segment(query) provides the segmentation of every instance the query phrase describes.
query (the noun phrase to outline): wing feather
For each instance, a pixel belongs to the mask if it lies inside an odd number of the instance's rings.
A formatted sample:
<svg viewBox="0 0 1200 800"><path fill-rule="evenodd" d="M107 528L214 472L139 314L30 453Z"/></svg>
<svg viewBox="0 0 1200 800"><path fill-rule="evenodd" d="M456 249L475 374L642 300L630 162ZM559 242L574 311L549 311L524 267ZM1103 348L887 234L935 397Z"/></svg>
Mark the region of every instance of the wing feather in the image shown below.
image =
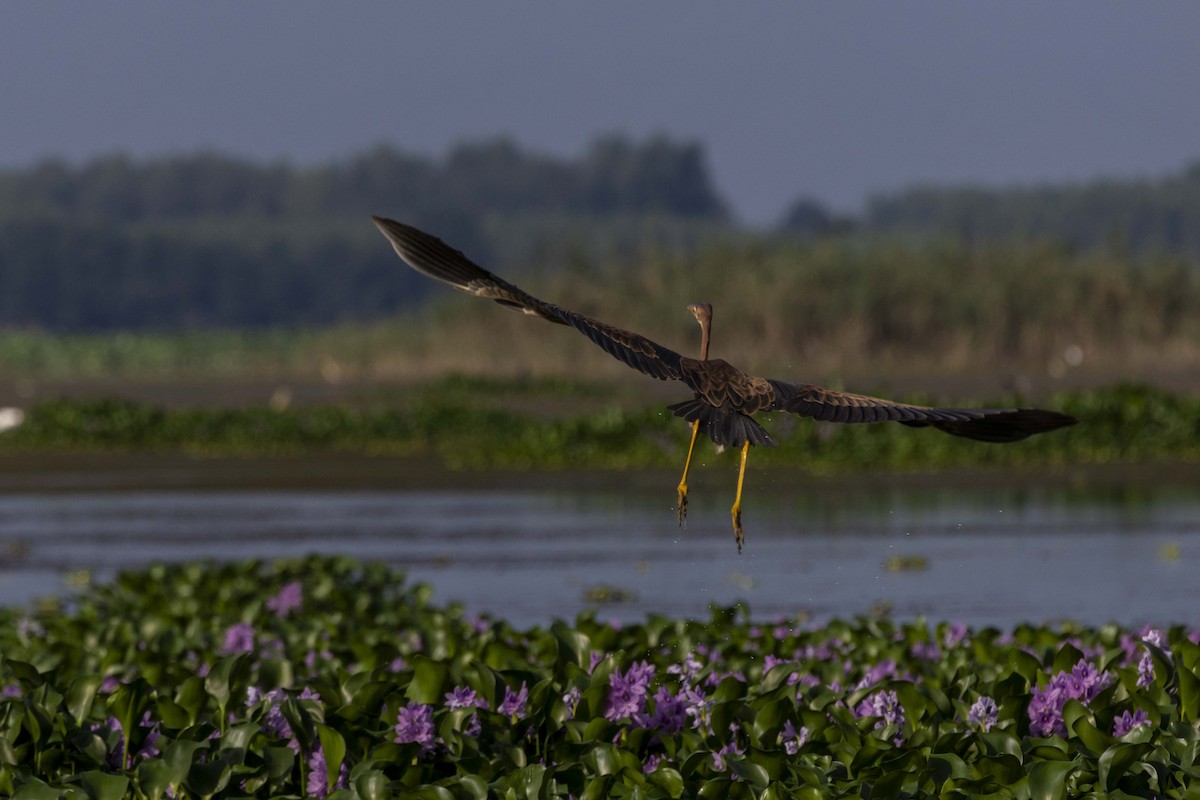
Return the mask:
<svg viewBox="0 0 1200 800"><path fill-rule="evenodd" d="M618 360L643 373L662 380L681 380L681 355L638 334L621 329L536 298L472 262L467 256L435 237L411 226L374 215L371 219L390 242L401 259L416 271L476 296L492 300L504 306L556 323L573 327Z"/></svg>
<svg viewBox="0 0 1200 800"><path fill-rule="evenodd" d="M844 392L809 384L799 385L769 380L775 399L769 410L789 412L827 422L858 423L895 421L914 427L930 426L951 434L985 441L1004 442L1018 441L1029 436L1074 424L1077 420L1065 414L1037 409L974 409L929 407L897 402L875 397Z"/></svg>

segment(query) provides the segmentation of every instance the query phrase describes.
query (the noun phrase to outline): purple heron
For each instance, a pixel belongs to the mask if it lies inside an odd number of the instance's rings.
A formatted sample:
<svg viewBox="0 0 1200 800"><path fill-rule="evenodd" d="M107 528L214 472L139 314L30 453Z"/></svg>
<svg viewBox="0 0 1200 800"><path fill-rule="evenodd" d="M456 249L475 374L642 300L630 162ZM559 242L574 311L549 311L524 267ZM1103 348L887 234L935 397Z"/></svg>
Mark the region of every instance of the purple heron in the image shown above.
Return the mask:
<svg viewBox="0 0 1200 800"><path fill-rule="evenodd" d="M407 225L386 218L371 217L403 261L417 271L459 289L529 315L574 328L621 362L656 379L680 381L693 391L693 398L667 407L676 415L692 423L692 436L682 478L677 489L679 523L685 519L687 507L687 474L696 440L701 430L718 445L740 448L739 476L731 518L739 553L744 539L741 517L741 498L749 446L778 446L770 436L751 416L760 412L782 411L827 422L858 423L893 421L912 427L931 427L950 434L988 442L1012 442L1077 423L1072 416L1040 409L986 409L925 407L839 391L810 384L798 384L752 376L721 359L708 359L712 308L707 303L688 306L702 328L701 359L689 358L636 334L536 298L482 268L438 238Z"/></svg>

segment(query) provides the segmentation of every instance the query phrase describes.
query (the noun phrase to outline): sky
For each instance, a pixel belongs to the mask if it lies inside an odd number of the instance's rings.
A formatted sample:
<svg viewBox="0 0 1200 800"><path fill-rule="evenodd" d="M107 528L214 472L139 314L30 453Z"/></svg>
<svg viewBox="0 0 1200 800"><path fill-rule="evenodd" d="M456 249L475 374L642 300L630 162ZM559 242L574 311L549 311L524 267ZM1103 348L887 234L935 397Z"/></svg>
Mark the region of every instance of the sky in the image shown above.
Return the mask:
<svg viewBox="0 0 1200 800"><path fill-rule="evenodd" d="M0 4L0 167L26 166L48 156L74 161L121 152L140 158L209 149L240 156L312 164L344 157L381 143L437 158L458 142L508 135L527 149L578 158L599 135L618 132L640 138L657 134L703 143L717 188L740 221L764 225L776 221L796 197L814 198L840 211L859 212L868 197L922 183L1002 186L1167 175L1200 157L1200 3L1006 1L1002 2L628 2L337 2L305 0L211 3L128 0L121 2L12 2Z"/></svg>

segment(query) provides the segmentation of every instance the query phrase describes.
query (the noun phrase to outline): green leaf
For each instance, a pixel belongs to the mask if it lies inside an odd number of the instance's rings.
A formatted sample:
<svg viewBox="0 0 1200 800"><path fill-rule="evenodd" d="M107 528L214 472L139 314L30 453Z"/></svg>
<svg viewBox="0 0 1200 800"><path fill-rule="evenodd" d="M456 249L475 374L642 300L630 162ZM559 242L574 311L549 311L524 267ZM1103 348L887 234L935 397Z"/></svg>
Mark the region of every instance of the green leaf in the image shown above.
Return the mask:
<svg viewBox="0 0 1200 800"><path fill-rule="evenodd" d="M316 731L321 744L322 751L326 762L328 790L332 791L337 780L346 754L346 747L344 739L338 731L324 724L316 723Z"/></svg>
<svg viewBox="0 0 1200 800"><path fill-rule="evenodd" d="M448 670L445 663L434 661L422 655L417 655L412 658L410 665L414 671L414 675L405 693L407 698L416 702L426 704L434 704L440 702L444 693Z"/></svg>
<svg viewBox="0 0 1200 800"><path fill-rule="evenodd" d="M1104 733L1097 728L1087 718L1079 717L1075 722L1073 728L1074 733L1088 750L1097 756L1116 743L1116 739Z"/></svg>
<svg viewBox="0 0 1200 800"><path fill-rule="evenodd" d="M16 789L11 800L60 800L62 792L35 778L29 778Z"/></svg>
<svg viewBox="0 0 1200 800"><path fill-rule="evenodd" d="M765 789L769 782L769 776L766 769L759 765L748 760L739 758L732 758L728 760L728 765L731 772L747 782L756 789L760 790Z"/></svg>
<svg viewBox="0 0 1200 800"><path fill-rule="evenodd" d="M264 749L263 756L267 764L267 772L270 779L274 781L278 781L291 772L295 764L296 754L290 747L270 746Z"/></svg>
<svg viewBox="0 0 1200 800"><path fill-rule="evenodd" d="M81 726L91 708L102 680L101 676L93 674L79 677L73 680L65 696L67 708L77 726Z"/></svg>
<svg viewBox="0 0 1200 800"><path fill-rule="evenodd" d="M95 770L82 773L81 778L81 783L87 795L90 800L120 800L124 797L130 781L127 776L109 774Z"/></svg>
<svg viewBox="0 0 1200 800"><path fill-rule="evenodd" d="M648 782L664 790L669 798L681 798L684 788L684 781L678 770L665 766L660 766L648 775Z"/></svg>
<svg viewBox="0 0 1200 800"><path fill-rule="evenodd" d="M1145 754L1152 746L1147 743L1117 743L1103 752L1097 762L1099 784L1109 791L1115 788L1117 782L1129 770L1130 766Z"/></svg>
<svg viewBox="0 0 1200 800"><path fill-rule="evenodd" d="M206 750L208 746L207 742L184 740L177 740L166 747L163 752L162 761L170 768L169 782L176 785L183 782L196 759L195 753L199 750Z"/></svg>
<svg viewBox="0 0 1200 800"><path fill-rule="evenodd" d="M558 658L560 663L569 662L586 669L589 664L592 647L590 639L586 634L568 626L561 620L555 620L552 624L550 629L555 638L558 648Z"/></svg>
<svg viewBox="0 0 1200 800"><path fill-rule="evenodd" d="M477 775L462 775L457 778L459 784L473 800L487 800L489 792L487 782ZM367 797L363 800L369 800Z"/></svg>
<svg viewBox="0 0 1200 800"><path fill-rule="evenodd" d="M1029 774L1029 785L1031 800L1066 800L1066 780L1069 775L1077 766L1071 761L1044 761L1035 764Z"/></svg>
<svg viewBox="0 0 1200 800"><path fill-rule="evenodd" d="M1200 719L1200 680L1192 669L1181 665L1178 670L1179 685L1180 715L1181 721L1190 723Z"/></svg>
<svg viewBox="0 0 1200 800"><path fill-rule="evenodd" d="M352 782L360 800L386 800L391 797L387 777L380 769L370 769L359 774Z"/></svg>
<svg viewBox="0 0 1200 800"><path fill-rule="evenodd" d="M148 796L151 800L155 800L164 795L167 789L172 783L172 777L173 771L170 765L161 759L150 759L142 762L137 768L138 784L140 790Z"/></svg>
<svg viewBox="0 0 1200 800"><path fill-rule="evenodd" d="M185 783L186 787L194 793L203 796L210 796L224 789L232 776L230 764L221 761L194 763L189 770Z"/></svg>

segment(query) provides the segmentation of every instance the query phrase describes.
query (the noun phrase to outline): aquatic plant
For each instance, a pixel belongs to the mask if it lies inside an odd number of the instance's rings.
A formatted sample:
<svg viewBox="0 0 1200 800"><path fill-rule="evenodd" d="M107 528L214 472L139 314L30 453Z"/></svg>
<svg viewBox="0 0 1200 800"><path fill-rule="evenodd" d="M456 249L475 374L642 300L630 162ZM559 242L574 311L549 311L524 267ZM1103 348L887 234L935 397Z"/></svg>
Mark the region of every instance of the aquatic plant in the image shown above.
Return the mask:
<svg viewBox="0 0 1200 800"><path fill-rule="evenodd" d="M1010 631L863 619L810 626L797 619L753 621L744 608L713 608L709 620L650 619L617 627L589 615L527 630L430 603L430 590L381 565L313 556L295 561L162 565L124 574L55 608L0 610L0 794L23 798L314 796L334 798L637 797L1190 797L1200 754L1200 630L1021 625Z"/></svg>

